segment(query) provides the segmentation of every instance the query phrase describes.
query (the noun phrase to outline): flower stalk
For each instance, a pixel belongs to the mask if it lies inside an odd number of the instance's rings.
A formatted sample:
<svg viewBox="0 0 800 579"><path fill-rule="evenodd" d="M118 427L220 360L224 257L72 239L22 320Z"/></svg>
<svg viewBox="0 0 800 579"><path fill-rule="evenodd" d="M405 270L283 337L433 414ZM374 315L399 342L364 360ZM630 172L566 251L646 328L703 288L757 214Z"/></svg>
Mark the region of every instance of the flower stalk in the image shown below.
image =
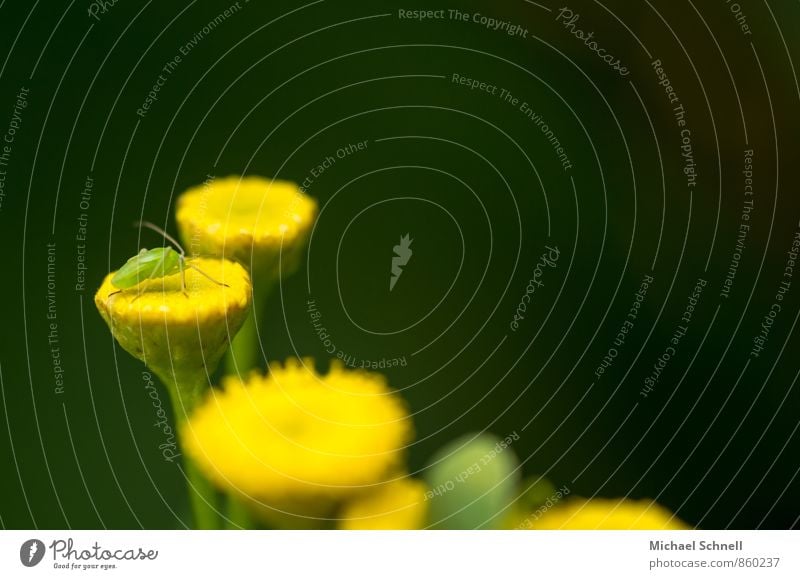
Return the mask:
<svg viewBox="0 0 800 579"><path fill-rule="evenodd" d="M252 290L249 275L239 264L216 259L192 259L192 269L186 269L183 277L180 273L143 281L129 290L119 291L112 282L113 272L107 276L95 296L95 304L120 346L145 364L164 384L170 397L179 433L210 385L209 376L213 374L229 344L229 336L235 334L244 321L250 304ZM192 460L184 456L184 469L196 528L219 528L216 493Z"/></svg>

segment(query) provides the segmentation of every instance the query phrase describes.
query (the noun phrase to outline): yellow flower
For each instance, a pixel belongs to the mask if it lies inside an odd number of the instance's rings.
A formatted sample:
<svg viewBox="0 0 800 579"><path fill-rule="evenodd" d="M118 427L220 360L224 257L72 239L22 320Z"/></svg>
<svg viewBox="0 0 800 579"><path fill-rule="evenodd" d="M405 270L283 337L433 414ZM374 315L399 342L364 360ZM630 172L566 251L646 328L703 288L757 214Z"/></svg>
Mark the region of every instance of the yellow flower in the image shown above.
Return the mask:
<svg viewBox="0 0 800 579"><path fill-rule="evenodd" d="M120 291L110 283L114 273L107 275L95 296L95 304L117 340L126 351L141 360L169 386L176 389L180 400L189 405L199 384L208 384L207 376L215 371L217 364L228 347L230 337L235 334L247 315L251 297L251 287L248 273L238 264L220 259L192 259L190 263L212 278L227 285L217 284L193 269L186 269L186 295L181 290L181 278L179 273L143 282L131 289Z"/></svg>
<svg viewBox="0 0 800 579"><path fill-rule="evenodd" d="M373 491L346 504L340 514L339 528L347 530L416 530L424 528L427 523L428 511L425 494L428 489L424 482L410 478L402 478L380 485Z"/></svg>
<svg viewBox="0 0 800 579"><path fill-rule="evenodd" d="M191 254L211 255L236 260L253 272L263 272L277 277L280 257L284 274L292 271L296 266L317 213L316 201L303 193L297 185L291 182L251 176L243 177L231 176L226 178L212 179L183 193L178 199L176 217L181 238Z"/></svg>
<svg viewBox="0 0 800 579"><path fill-rule="evenodd" d="M537 517L529 517L525 522L524 528L533 529L560 530L680 530L689 528L684 522L674 516L665 508L652 501L646 500L614 499L593 499L589 500L576 498L557 505Z"/></svg>
<svg viewBox="0 0 800 579"><path fill-rule="evenodd" d="M223 393L213 393L195 412L183 429L184 450L194 458L207 477L222 488L239 494L240 498L261 505L260 514L268 518L275 513L305 517L328 517L344 501L360 494L404 470L404 449L412 437L412 426L404 401L390 390L383 375L344 368L335 362L327 375L320 375L314 370L312 361L288 360L285 366L273 365L267 377L254 373L243 383L235 378L226 378Z"/></svg>

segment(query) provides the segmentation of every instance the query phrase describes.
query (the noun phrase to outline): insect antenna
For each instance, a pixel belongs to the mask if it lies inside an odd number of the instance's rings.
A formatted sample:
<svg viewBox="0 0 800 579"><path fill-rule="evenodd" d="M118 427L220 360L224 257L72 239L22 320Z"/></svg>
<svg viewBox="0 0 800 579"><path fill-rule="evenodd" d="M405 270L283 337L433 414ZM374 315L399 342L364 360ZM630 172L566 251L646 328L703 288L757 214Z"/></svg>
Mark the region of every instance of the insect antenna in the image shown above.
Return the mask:
<svg viewBox="0 0 800 579"><path fill-rule="evenodd" d="M152 230L160 234L167 240L173 244L179 251L181 256L185 257L185 252L181 245L170 235L166 231L154 224L150 222L146 221L138 221L133 224L136 227L144 227Z"/></svg>
<svg viewBox="0 0 800 579"><path fill-rule="evenodd" d="M213 282L221 286L230 287L229 285L223 282L220 282L201 270L201 269L187 262L185 267L193 269L201 274Z"/></svg>

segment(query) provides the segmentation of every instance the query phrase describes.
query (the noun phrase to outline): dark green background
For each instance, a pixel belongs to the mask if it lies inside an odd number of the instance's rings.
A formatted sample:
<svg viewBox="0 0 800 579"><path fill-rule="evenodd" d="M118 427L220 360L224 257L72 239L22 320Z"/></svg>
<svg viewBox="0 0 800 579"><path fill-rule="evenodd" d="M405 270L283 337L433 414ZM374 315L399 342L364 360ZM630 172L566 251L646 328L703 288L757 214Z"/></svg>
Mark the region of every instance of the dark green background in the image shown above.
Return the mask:
<svg viewBox="0 0 800 579"><path fill-rule="evenodd" d="M653 1L671 31L646 2L570 2L583 28L631 68L630 77L619 77L555 21L555 14L526 2L460 2L457 7L526 26L529 38L510 37L469 22L399 20L397 9L453 8L446 4L249 2L200 42L171 74L145 119L136 114L162 67L229 2L148 3L120 0L96 22L86 14L89 3L6 2L0 9L2 55L8 55L0 79L0 130L5 131L20 87L31 89L9 165L0 219L3 264L1 348L0 523L7 528L121 527L174 528L185 507L180 472L161 458L153 408L144 388L142 365L116 346L93 305L93 292L105 274L158 237L139 240L131 221L143 217L174 230L174 196L210 175L257 174L301 181L327 156L346 144L369 140L367 150L338 161L308 188L323 208L303 270L284 282L270 303L261 331L268 360L309 354L324 368L328 358L304 310L310 291L337 346L359 358L407 357L408 366L385 371L413 409L418 438L410 450L410 468L417 473L437 448L463 433L478 430L522 436L514 446L526 474L541 473L578 495L654 497L691 524L712 528L792 528L800 515L796 322L800 280L795 281L762 355L743 370L754 337L771 304L800 215L796 180L799 93L790 58L799 63L800 3L742 3L753 35L743 36L725 2L689 2ZM647 56L632 32L665 67L687 110L700 177L690 203L682 173L678 133ZM734 247L741 208L744 132L733 78L755 157L755 207L749 237L729 300L718 297ZM565 174L541 132L509 103L450 82L453 72L505 87L543 115L568 152L574 168ZM640 400L642 382L669 341L697 277L709 282L690 329L653 394ZM630 339L608 374L589 386L659 248L654 282ZM47 249L51 241L57 244L57 322L66 382L64 394L56 394L47 334ZM562 254L517 333L508 325L545 244L558 245ZM85 176L95 179L88 221L87 290L75 291L77 217ZM407 231L415 252L393 292L387 292L392 247ZM454 282L453 289L429 317L407 331L381 336L359 330L347 319L337 288L354 321L374 332L395 332L427 315ZM405 198L418 197L443 205L459 226L432 204Z"/></svg>

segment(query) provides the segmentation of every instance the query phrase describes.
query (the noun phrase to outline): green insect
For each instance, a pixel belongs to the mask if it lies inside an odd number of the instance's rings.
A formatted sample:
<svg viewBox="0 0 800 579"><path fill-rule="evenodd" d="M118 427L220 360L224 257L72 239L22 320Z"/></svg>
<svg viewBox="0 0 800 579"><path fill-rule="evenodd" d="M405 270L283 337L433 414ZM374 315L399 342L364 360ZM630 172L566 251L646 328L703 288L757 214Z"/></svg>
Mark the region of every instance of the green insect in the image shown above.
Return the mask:
<svg viewBox="0 0 800 579"><path fill-rule="evenodd" d="M149 222L143 221L134 224L134 226L148 228L160 234L168 241L175 245L178 251L170 247L163 247L152 249L143 249L136 255L130 258L115 274L111 280L111 284L119 290L112 292L109 296L117 294L124 290L134 288L142 282L178 273L181 275L181 291L187 298L185 275L185 270L190 267L218 285L231 287L216 280L195 266L187 262L185 252L179 243L164 230Z"/></svg>

